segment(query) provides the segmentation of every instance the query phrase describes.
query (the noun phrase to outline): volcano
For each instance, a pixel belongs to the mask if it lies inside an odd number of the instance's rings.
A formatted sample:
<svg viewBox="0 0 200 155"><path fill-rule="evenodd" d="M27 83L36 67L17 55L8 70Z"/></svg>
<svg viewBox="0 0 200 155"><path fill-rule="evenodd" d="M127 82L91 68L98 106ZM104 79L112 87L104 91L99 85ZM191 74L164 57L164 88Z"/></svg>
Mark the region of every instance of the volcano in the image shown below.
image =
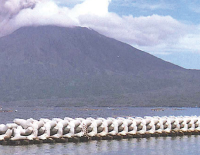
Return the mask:
<svg viewBox="0 0 200 155"><path fill-rule="evenodd" d="M37 26L39 27L22 27L11 34L0 38L0 102L11 102L20 103L25 101L40 104L41 100L43 104L52 104L60 106L72 105L115 106L200 106L200 71L196 70L188 70L160 59L147 53L137 49L127 44L105 36L91 29L82 27Z"/></svg>

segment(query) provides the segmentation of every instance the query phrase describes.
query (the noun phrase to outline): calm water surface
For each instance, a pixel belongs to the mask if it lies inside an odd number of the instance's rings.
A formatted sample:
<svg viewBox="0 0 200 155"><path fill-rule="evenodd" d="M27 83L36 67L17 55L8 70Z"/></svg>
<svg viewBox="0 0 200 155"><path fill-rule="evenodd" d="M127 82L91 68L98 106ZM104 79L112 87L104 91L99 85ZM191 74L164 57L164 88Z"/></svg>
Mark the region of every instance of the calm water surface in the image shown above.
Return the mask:
<svg viewBox="0 0 200 155"><path fill-rule="evenodd" d="M49 144L45 144L22 146L0 146L0 155L28 155L41 155L45 154L60 155L88 155L92 154L101 155L127 155L131 154L136 155L141 155L145 154L152 155L200 155L200 136L184 136L182 137L170 137L148 138L124 140L115 140L109 141L105 140L99 141L93 141L81 143ZM14 118L22 118L26 119L31 118L38 119L43 118L47 118L51 119L57 117L57 118L72 117L72 118L81 117L85 118L87 117L91 117L95 118L100 117L117 117L138 116L142 117L147 116L172 116L170 115L178 116L185 115L189 116L194 115L200 116L200 108L163 108L159 111L154 111L153 108L145 108L123 107L32 107L2 106L3 110L8 110L12 112L0 112L0 123L8 123L12 122Z"/></svg>

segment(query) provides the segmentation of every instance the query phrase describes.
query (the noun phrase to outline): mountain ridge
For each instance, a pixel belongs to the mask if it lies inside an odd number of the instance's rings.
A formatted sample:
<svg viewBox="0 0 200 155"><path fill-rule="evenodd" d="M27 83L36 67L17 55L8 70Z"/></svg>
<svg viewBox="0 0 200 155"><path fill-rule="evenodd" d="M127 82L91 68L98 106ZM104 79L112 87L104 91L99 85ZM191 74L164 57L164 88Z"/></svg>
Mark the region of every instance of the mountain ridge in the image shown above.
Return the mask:
<svg viewBox="0 0 200 155"><path fill-rule="evenodd" d="M177 103L180 99L180 105L184 106L180 98L189 94L189 98L198 105L197 100L193 101L189 92L193 94L200 92L199 85L200 80L198 80L199 75L199 71L188 70L155 57L145 52L139 50L129 45L108 37L104 36L93 30L81 27L73 27L40 26L36 27L24 27L7 36L0 38L0 83L2 87L0 94L1 101L12 101L59 98L83 98L87 99L94 98L98 98L105 95L109 98L113 98L117 96L128 96L131 105L140 106L139 100L131 98L131 93L134 98L136 94L144 94L145 102L145 106L155 105L160 106L159 101L165 100L167 102L166 96L172 96ZM155 103L147 102L153 98L152 91L162 95L157 96ZM173 97L176 92L178 97ZM105 98L104 102L108 104ZM124 104L127 102L124 98Z"/></svg>

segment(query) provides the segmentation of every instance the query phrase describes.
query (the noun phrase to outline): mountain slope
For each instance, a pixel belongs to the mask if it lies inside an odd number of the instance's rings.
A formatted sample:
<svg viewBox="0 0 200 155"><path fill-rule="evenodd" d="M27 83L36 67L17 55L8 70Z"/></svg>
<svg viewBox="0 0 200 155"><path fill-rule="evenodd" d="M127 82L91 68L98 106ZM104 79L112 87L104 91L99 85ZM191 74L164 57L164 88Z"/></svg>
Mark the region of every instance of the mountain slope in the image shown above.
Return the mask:
<svg viewBox="0 0 200 155"><path fill-rule="evenodd" d="M198 86L200 82L199 78L199 72L187 70L180 67L164 61L124 43L118 41L104 36L90 29L79 27L68 28L52 26L42 26L38 27L25 27L21 28L10 35L0 38L0 83L1 87L0 94L1 101L31 100L36 99L82 98L89 99L94 96L97 103L102 96L106 99L102 101L105 105L110 99L115 100L119 96L122 98L121 103L125 104L129 101L131 105L141 106L142 104L137 97L143 94L140 98L144 98L144 105L156 105L160 106L158 102L163 101L167 104L166 96L173 97L178 104L183 105L182 101L178 102L182 97L188 95L189 98L200 91ZM148 102L153 99L153 102Z"/></svg>

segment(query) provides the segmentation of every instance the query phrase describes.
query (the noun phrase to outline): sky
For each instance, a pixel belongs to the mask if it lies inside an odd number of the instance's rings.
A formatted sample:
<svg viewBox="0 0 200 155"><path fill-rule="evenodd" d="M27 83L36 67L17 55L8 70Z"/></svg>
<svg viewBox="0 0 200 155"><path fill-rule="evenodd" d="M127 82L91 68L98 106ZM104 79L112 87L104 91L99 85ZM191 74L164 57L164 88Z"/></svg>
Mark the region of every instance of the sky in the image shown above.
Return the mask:
<svg viewBox="0 0 200 155"><path fill-rule="evenodd" d="M25 26L51 25L66 26L81 26L90 28L95 30L102 34L129 44L139 49L149 53L166 61L168 61L188 69L200 69L200 17L200 1L196 0L149 0L0 0L0 37L7 35L19 28Z"/></svg>

